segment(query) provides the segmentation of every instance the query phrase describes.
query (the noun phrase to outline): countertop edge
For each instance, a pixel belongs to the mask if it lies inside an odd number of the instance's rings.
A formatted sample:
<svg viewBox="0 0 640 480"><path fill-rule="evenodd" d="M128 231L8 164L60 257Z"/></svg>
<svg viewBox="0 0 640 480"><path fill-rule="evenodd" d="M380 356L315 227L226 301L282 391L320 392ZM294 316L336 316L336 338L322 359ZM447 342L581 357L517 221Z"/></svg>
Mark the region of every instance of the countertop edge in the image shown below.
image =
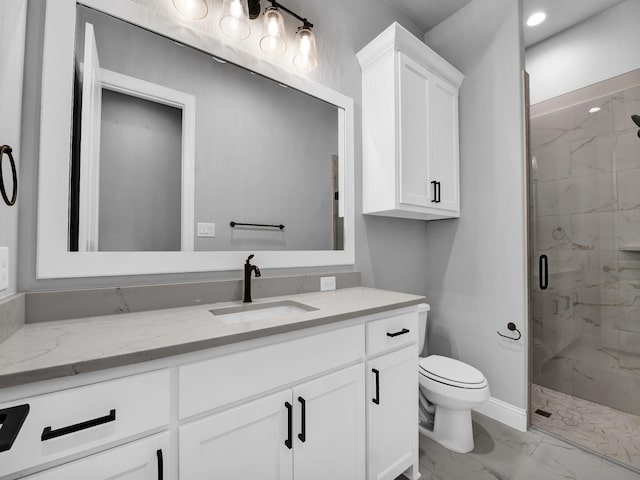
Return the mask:
<svg viewBox="0 0 640 480"><path fill-rule="evenodd" d="M181 344L155 348L106 357L20 372L0 375L0 388L16 387L27 384L71 376L146 362L237 343L280 334L297 331L384 312L413 306L425 302L425 297L417 296L413 299L395 302L387 305L361 309L289 324L276 326L224 336L209 338Z"/></svg>

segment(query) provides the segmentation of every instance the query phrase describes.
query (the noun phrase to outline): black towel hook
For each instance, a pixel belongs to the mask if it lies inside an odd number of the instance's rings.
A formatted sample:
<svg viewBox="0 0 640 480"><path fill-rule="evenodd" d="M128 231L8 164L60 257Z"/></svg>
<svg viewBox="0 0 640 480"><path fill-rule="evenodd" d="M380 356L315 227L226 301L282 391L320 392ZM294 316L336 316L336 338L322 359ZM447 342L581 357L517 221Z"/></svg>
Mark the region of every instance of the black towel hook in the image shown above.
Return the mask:
<svg viewBox="0 0 640 480"><path fill-rule="evenodd" d="M12 206L16 203L18 187L17 176L17 171L15 161L12 154L12 148L8 145L2 145L0 148L0 193L4 201L8 206ZM2 163L5 152L9 159L11 167L13 186L13 190L11 200L7 195L2 171Z"/></svg>
<svg viewBox="0 0 640 480"><path fill-rule="evenodd" d="M518 341L522 336L521 332L516 327L515 323L511 322L510 321L507 325L508 330L512 332L517 332L517 338L500 333L500 331L496 331L498 332L496 333L502 337L507 338L511 340Z"/></svg>

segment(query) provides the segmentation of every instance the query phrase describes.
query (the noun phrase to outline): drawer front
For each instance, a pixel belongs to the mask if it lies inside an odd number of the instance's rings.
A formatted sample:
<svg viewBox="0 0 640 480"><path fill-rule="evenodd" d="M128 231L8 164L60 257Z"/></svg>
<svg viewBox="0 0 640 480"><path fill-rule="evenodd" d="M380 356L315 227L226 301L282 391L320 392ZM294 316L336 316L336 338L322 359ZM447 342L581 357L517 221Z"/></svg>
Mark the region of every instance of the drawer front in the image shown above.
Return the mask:
<svg viewBox="0 0 640 480"><path fill-rule="evenodd" d="M363 359L364 355L364 325L357 325L275 344L199 362L179 367L179 417L182 419L220 407L300 380Z"/></svg>
<svg viewBox="0 0 640 480"><path fill-rule="evenodd" d="M417 312L397 315L379 320L373 321L366 324L366 352L368 356L374 355L405 345L413 343L419 340L418 317Z"/></svg>
<svg viewBox="0 0 640 480"><path fill-rule="evenodd" d="M0 477L60 459L161 427L167 426L169 422L169 373L167 369L56 392L0 405L0 410L17 405L29 404L29 412L10 450L0 452Z"/></svg>
<svg viewBox="0 0 640 480"><path fill-rule="evenodd" d="M169 444L169 432L157 435L72 462L25 478L25 480L156 480L169 477L166 472L170 471Z"/></svg>

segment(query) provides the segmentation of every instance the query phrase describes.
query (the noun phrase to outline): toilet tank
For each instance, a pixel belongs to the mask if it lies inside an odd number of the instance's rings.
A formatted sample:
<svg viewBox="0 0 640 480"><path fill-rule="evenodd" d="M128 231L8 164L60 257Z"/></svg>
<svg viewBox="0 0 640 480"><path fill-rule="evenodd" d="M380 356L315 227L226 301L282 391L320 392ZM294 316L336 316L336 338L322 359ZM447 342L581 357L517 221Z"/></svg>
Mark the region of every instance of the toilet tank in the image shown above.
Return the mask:
<svg viewBox="0 0 640 480"><path fill-rule="evenodd" d="M427 319L428 313L430 309L430 305L423 303L418 305L419 321L419 334L418 338L420 355L422 357L427 357Z"/></svg>

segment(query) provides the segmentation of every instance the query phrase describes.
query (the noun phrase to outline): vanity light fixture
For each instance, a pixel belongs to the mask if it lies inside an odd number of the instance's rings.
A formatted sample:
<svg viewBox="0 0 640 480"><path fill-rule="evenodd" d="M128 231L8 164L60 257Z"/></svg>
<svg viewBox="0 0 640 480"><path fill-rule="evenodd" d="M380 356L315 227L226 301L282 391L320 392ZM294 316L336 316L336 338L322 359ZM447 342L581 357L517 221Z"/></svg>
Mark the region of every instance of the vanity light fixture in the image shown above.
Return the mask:
<svg viewBox="0 0 640 480"><path fill-rule="evenodd" d="M538 11L529 16L526 23L528 27L532 27L536 26L540 24L546 20L547 15L546 13L542 11Z"/></svg>
<svg viewBox="0 0 640 480"><path fill-rule="evenodd" d="M316 44L314 35L312 31L313 25L307 19L302 17L279 3L275 0L267 0L272 4L264 11L263 34L260 43L260 47L266 54L274 56L279 56L284 54L287 48L285 37L284 23L281 11L284 11L304 24L298 30L295 37L295 45L296 49L294 53L293 64L299 71L308 72L315 70L318 65ZM250 8L257 0L249 0Z"/></svg>
<svg viewBox="0 0 640 480"><path fill-rule="evenodd" d="M207 4L205 0L173 0L174 7L183 15L191 19L201 19L207 16L208 12L208 8Z"/></svg>
<svg viewBox="0 0 640 480"><path fill-rule="evenodd" d="M260 42L260 47L263 52L272 56L280 56L284 54L287 48L285 36L284 20L277 6L273 5L265 10L263 18L263 33Z"/></svg>
<svg viewBox="0 0 640 480"><path fill-rule="evenodd" d="M220 22L220 27L223 33L228 36L235 39L242 40L248 38L250 34L249 17L248 5L246 0L224 0L223 3Z"/></svg>
<svg viewBox="0 0 640 480"><path fill-rule="evenodd" d="M601 110L601 108L599 107L593 107L589 109L589 113L595 113Z"/></svg>

